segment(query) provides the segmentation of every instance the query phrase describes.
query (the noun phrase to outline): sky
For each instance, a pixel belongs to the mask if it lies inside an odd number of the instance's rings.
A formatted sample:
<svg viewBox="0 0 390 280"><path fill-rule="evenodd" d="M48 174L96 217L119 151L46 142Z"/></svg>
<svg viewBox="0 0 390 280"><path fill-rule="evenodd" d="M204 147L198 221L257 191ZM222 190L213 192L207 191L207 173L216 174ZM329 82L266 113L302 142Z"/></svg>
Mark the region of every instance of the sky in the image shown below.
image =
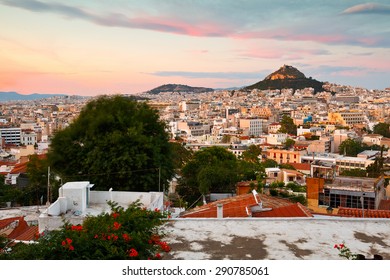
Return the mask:
<svg viewBox="0 0 390 280"><path fill-rule="evenodd" d="M217 88L243 87L258 82L285 64L296 67L307 76L322 81L371 89L383 89L390 86L390 0L371 2L348 0L331 1L323 0L144 0L85 0L81 1L71 0L0 0L0 91L15 91L23 94L40 93L58 93L86 95L114 94L118 93L133 94L149 90L161 85L170 83Z"/></svg>

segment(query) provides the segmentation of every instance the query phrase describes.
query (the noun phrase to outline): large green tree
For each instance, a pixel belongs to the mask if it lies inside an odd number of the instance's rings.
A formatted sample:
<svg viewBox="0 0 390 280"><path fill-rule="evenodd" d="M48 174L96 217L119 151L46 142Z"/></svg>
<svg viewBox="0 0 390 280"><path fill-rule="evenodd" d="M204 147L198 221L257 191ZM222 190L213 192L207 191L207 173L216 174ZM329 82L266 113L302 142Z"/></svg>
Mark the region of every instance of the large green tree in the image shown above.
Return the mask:
<svg viewBox="0 0 390 280"><path fill-rule="evenodd" d="M255 163L259 163L261 161L262 149L258 146L253 144L249 146L247 150L242 153L241 158L243 160L249 162Z"/></svg>
<svg viewBox="0 0 390 280"><path fill-rule="evenodd" d="M180 196L184 198L187 202L192 203L203 194L204 196L210 192L233 192L238 179L238 161L234 154L233 154L224 148L214 146L195 152L191 160L190 160L183 166L179 183L177 190Z"/></svg>
<svg viewBox="0 0 390 280"><path fill-rule="evenodd" d="M375 134L379 134L385 137L390 137L390 124L386 123L378 123L373 127L373 131Z"/></svg>
<svg viewBox="0 0 390 280"><path fill-rule="evenodd" d="M286 133L292 135L297 135L297 127L294 123L293 119L291 117L287 115L283 115L282 119L280 121L281 129L280 127L279 132L284 133Z"/></svg>
<svg viewBox="0 0 390 280"><path fill-rule="evenodd" d="M166 130L166 125L160 120L157 111L149 107L146 103L138 102L126 97L117 95L115 96L103 96L91 101L84 107L79 116L70 126L56 133L52 141L48 155L49 162L55 171L59 173L63 181L88 180L95 184L95 189L104 190L111 188L115 190L144 191L158 190L161 185L172 178L174 171L174 166L172 156L172 148L169 142L169 136Z"/></svg>
<svg viewBox="0 0 390 280"><path fill-rule="evenodd" d="M361 142L354 139L347 139L340 144L339 149L339 154L345 154L343 155L355 157L358 156L356 155L367 149L369 149L368 145L365 143L361 143Z"/></svg>

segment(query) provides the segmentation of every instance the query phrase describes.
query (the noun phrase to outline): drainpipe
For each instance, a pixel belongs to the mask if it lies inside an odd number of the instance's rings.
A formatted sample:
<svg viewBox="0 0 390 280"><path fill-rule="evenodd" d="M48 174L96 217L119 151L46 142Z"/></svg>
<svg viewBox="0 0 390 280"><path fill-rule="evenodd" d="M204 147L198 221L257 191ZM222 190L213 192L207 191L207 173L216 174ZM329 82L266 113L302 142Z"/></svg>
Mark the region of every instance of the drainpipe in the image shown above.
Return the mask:
<svg viewBox="0 0 390 280"><path fill-rule="evenodd" d="M222 219L223 217L223 204L217 204L217 217L218 219Z"/></svg>

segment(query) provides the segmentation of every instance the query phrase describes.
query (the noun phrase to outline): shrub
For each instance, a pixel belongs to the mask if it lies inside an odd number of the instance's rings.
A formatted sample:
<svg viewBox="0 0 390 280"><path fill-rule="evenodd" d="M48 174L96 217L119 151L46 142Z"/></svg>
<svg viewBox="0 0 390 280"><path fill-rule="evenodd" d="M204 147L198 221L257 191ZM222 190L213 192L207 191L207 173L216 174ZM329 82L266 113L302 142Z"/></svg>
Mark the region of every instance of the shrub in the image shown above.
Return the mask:
<svg viewBox="0 0 390 280"><path fill-rule="evenodd" d="M161 232L159 226L163 224L166 215L157 210L153 211L142 208L139 202L131 204L126 210L114 203L109 203L111 207L111 213L102 213L97 216L90 216L85 219L82 225L72 225L66 222L61 229L48 232L43 232L33 244L24 244L20 243L12 247L11 252L6 254L0 254L0 258L9 259L30 259L79 260L90 259L88 260L151 259L160 259L163 252L169 252L170 248L168 244L161 239L165 234Z"/></svg>

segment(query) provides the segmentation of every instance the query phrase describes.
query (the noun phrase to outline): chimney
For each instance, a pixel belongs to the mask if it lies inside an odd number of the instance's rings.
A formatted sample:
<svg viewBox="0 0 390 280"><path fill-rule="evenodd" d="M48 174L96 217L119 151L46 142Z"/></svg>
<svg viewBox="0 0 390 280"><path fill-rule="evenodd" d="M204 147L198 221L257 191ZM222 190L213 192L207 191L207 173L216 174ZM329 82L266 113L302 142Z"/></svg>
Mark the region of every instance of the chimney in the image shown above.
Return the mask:
<svg viewBox="0 0 390 280"><path fill-rule="evenodd" d="M223 217L223 204L217 204L217 217L218 219L222 219Z"/></svg>

